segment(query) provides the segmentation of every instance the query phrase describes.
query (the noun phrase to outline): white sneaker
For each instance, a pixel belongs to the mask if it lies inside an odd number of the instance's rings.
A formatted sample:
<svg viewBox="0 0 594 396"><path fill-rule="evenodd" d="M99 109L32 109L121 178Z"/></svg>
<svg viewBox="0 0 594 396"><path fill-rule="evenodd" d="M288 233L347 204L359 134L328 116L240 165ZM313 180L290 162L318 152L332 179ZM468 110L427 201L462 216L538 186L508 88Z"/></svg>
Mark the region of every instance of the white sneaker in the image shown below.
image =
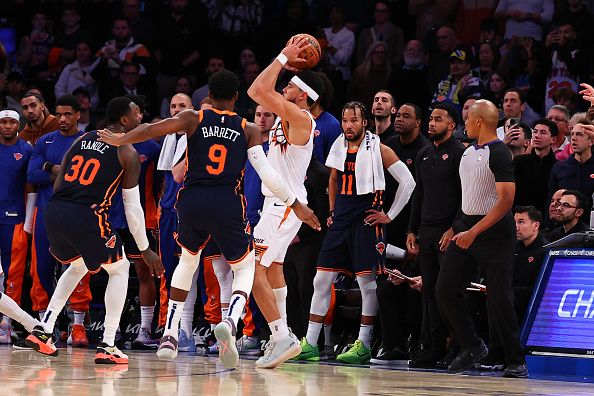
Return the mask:
<svg viewBox="0 0 594 396"><path fill-rule="evenodd" d="M173 360L177 357L178 351L178 341L173 336L167 335L162 338L156 354L157 354L158 358L165 360Z"/></svg>
<svg viewBox="0 0 594 396"><path fill-rule="evenodd" d="M214 332L219 348L219 357L222 363L225 368L235 368L239 360L239 354L236 345L235 326L231 319L226 318L215 327Z"/></svg>
<svg viewBox="0 0 594 396"><path fill-rule="evenodd" d="M246 355L255 356L260 354L261 350L257 337L251 337L244 334L236 343L238 351L240 355Z"/></svg>
<svg viewBox="0 0 594 396"><path fill-rule="evenodd" d="M257 368L274 368L286 361L300 354L301 348L299 341L293 333L289 333L289 337L279 340L272 339L263 356L257 360L255 364Z"/></svg>

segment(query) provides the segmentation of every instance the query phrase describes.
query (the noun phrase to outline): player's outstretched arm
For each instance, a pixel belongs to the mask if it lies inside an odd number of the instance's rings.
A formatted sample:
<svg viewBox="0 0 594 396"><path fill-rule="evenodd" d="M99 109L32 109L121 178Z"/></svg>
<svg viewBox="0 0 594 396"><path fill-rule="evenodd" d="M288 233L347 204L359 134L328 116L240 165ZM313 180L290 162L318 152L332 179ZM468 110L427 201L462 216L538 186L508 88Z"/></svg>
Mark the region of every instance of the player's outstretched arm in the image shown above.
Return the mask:
<svg viewBox="0 0 594 396"><path fill-rule="evenodd" d="M141 205L138 181L141 167L138 154L134 148L129 144L118 149L118 155L123 168L124 168L122 179L122 196L125 214L129 230L133 237L152 276L160 277L164 270L161 260L157 254L149 248L149 243L146 234L146 229L144 212Z"/></svg>
<svg viewBox="0 0 594 396"><path fill-rule="evenodd" d="M154 123L150 123L142 124L127 133L118 133L105 129L98 131L99 140L114 146L137 143L149 140L159 136L163 136L171 133L184 131L191 136L194 132L199 121L198 112L190 109L187 109L170 118L165 119Z"/></svg>
<svg viewBox="0 0 594 396"><path fill-rule="evenodd" d="M274 170L267 158L263 150L259 131L254 124L248 123L245 129L248 140L248 159L261 179L263 184L277 197L294 210L298 218L313 228L317 230L321 229L319 221L311 209L297 200L294 193L284 182L279 173Z"/></svg>
<svg viewBox="0 0 594 396"><path fill-rule="evenodd" d="M399 183L392 206L390 208L386 214L372 209L367 212L370 213L365 220L369 225L374 225L378 223L386 224L393 220L402 210L409 200L414 190L416 184L411 173L404 163L400 160L394 151L386 145L380 144L380 149L383 165L394 179Z"/></svg>

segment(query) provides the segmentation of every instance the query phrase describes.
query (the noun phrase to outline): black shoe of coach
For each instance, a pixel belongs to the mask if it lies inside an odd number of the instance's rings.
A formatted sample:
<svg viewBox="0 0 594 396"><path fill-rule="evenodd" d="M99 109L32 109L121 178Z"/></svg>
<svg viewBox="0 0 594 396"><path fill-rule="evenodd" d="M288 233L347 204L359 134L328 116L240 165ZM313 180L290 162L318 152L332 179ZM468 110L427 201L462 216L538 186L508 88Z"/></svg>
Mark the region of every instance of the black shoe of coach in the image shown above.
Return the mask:
<svg viewBox="0 0 594 396"><path fill-rule="evenodd" d="M411 368L435 368L437 363L446 353L445 348L432 348L425 353L421 355L416 357L410 361L409 366Z"/></svg>
<svg viewBox="0 0 594 396"><path fill-rule="evenodd" d="M512 364L505 368L504 372L503 373L503 377L510 378L528 378L529 375L527 367L525 364Z"/></svg>
<svg viewBox="0 0 594 396"><path fill-rule="evenodd" d="M458 355L454 361L448 366L447 371L448 373L453 374L461 373L474 367L475 364L479 362L488 355L488 349L482 342L481 345L476 347L464 348Z"/></svg>

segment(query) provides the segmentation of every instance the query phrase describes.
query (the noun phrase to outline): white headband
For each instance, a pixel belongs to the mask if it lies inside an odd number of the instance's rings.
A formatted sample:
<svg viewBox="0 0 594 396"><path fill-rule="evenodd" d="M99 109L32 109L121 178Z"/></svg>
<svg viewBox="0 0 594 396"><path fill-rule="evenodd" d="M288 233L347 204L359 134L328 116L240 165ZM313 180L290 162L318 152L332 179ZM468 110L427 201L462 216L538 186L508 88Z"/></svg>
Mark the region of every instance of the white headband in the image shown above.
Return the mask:
<svg viewBox="0 0 594 396"><path fill-rule="evenodd" d="M19 113L13 110L3 110L1 111L0 112L0 119L3 118L11 118L17 120L15 121L20 121L20 118Z"/></svg>
<svg viewBox="0 0 594 396"><path fill-rule="evenodd" d="M303 91L307 93L307 94L314 102L318 100L319 96L317 92L308 85L296 75L290 80L292 82L299 88Z"/></svg>

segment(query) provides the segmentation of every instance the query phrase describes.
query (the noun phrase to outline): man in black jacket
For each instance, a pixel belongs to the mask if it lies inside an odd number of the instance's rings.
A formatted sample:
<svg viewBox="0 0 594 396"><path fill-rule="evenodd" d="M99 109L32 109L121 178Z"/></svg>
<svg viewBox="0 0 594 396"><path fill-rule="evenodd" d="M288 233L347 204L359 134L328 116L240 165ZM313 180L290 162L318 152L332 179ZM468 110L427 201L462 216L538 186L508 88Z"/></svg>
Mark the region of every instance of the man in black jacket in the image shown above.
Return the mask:
<svg viewBox="0 0 594 396"><path fill-rule="evenodd" d="M588 225L581 221L588 209L588 198L578 191L574 190L565 190L559 200L558 206L556 204L557 216L554 221L559 225L548 235L548 240L552 242L556 241L566 236L577 232L581 232L589 230Z"/></svg>

